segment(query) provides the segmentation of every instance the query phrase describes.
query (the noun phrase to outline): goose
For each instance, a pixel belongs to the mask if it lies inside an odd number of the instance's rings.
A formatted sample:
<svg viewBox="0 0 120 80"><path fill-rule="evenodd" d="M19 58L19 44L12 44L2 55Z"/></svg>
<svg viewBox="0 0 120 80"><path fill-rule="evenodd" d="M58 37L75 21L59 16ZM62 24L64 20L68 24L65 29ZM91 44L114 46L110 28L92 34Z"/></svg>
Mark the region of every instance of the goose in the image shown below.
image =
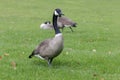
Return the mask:
<svg viewBox="0 0 120 80"><path fill-rule="evenodd" d="M65 16L60 16L62 17L58 17L58 22L57 20L58 27L60 30L61 28L63 32L64 27L69 27L71 29L72 33L73 31L72 27L76 27L77 23L74 22L69 18ZM40 28L45 29L53 29L53 26L50 21L46 21L40 25Z"/></svg>
<svg viewBox="0 0 120 80"><path fill-rule="evenodd" d="M45 29L54 29L54 28L50 21L47 21L43 23L40 25L40 28Z"/></svg>
<svg viewBox="0 0 120 80"><path fill-rule="evenodd" d="M53 17L53 25L55 33L55 36L53 38L47 39L40 43L33 51L29 56L29 58L32 58L34 56L38 57L42 59L47 60L49 66L50 65L51 65L52 62L55 57L56 57L62 52L63 48L63 38L62 34L57 26L57 20L58 16L61 17L63 15L61 10L57 8L57 9L54 10Z"/></svg>

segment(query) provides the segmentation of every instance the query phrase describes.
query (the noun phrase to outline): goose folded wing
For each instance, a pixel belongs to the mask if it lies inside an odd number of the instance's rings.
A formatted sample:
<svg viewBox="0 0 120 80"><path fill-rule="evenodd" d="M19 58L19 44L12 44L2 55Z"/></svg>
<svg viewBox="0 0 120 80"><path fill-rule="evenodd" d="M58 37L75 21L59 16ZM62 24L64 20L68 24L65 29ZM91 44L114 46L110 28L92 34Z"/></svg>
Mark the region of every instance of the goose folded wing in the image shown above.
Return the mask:
<svg viewBox="0 0 120 80"><path fill-rule="evenodd" d="M60 22L64 25L72 25L74 22L70 19L64 16L60 17L58 19L59 23Z"/></svg>

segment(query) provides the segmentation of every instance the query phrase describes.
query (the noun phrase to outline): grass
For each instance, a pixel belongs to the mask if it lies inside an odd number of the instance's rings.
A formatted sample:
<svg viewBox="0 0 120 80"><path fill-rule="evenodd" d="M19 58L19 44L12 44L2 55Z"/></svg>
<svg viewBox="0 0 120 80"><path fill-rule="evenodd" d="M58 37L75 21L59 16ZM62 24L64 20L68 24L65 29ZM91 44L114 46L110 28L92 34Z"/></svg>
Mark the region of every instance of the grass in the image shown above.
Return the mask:
<svg viewBox="0 0 120 80"><path fill-rule="evenodd" d="M50 1L44 0L9 0L1 0L0 3L0 80L56 80L120 80L120 57L119 59L120 53L120 27L119 29L120 21L120 9L119 0L82 0L74 0L68 1L62 0L58 1L54 0ZM63 33L64 37L64 49L60 56L54 59L52 67L48 67L47 62L39 59L38 58L28 59L29 55L35 47L37 45L43 40L54 36L54 32L50 30L43 30L39 29L39 24L47 20L51 20L52 16L53 10L58 7L62 9L63 13L70 18L78 23L78 27L74 28L74 32L73 33L66 27Z"/></svg>

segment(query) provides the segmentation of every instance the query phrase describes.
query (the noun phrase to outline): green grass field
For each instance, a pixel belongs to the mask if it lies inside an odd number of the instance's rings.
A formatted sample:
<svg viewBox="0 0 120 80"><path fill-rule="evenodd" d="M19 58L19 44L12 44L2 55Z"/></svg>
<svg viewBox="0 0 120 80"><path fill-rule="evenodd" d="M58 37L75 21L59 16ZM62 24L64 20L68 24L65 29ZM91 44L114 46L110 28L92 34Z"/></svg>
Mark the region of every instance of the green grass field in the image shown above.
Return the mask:
<svg viewBox="0 0 120 80"><path fill-rule="evenodd" d="M0 80L120 80L120 1L118 0L67 0L49 0L51 1L45 0L0 0ZM39 59L35 57L31 59L28 58L32 51L39 43L45 39L49 38L54 37L54 31L50 30L43 30L38 27L43 22L47 20L52 20L52 13L55 8L61 8L63 13L68 17L69 17L73 20L78 23L78 26L75 28L73 33L66 27L63 32L64 40L64 48L63 52L59 56L55 58L51 67L48 66L46 61Z"/></svg>

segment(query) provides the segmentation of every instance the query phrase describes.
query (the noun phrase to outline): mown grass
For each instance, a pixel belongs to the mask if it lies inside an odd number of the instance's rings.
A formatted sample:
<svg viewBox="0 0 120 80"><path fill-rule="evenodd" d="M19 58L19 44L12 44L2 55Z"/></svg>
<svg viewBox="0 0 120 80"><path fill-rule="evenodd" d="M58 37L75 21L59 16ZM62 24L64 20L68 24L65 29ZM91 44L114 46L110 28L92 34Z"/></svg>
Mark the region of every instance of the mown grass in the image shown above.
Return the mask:
<svg viewBox="0 0 120 80"><path fill-rule="evenodd" d="M9 0L1 0L0 3L0 80L56 80L120 80L120 57L119 59L120 53L120 27L119 29L120 9L119 0L100 0L102 1L94 0L76 0L66 1L62 0L58 1L54 0L50 1L44 0ZM54 59L52 67L48 67L47 62L39 59L38 58L28 59L29 55L35 47L40 42L45 39L54 36L54 31L48 30L43 30L39 29L39 24L47 20L51 20L52 16L53 10L58 7L62 9L63 13L67 16L71 18L78 23L78 27L74 28L74 32L73 33L66 27L63 33L64 37L64 49L60 56Z"/></svg>

